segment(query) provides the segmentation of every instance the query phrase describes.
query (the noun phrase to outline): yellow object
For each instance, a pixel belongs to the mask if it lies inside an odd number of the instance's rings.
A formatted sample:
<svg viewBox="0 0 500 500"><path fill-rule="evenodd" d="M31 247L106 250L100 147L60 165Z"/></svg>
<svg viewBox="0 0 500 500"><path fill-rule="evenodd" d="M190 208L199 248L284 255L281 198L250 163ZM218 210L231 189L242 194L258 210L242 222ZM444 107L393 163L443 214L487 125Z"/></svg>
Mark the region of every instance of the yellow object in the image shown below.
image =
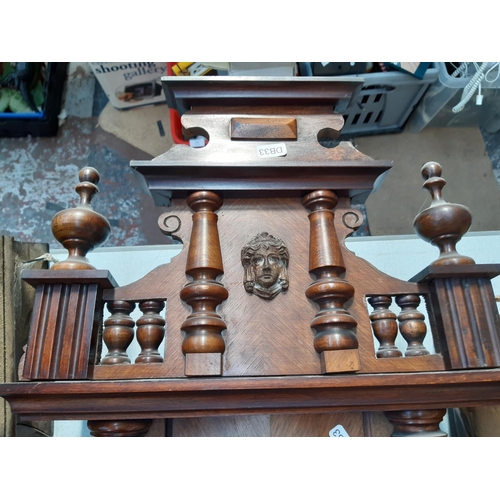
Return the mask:
<svg viewBox="0 0 500 500"><path fill-rule="evenodd" d="M194 62L179 62L173 66L172 69L176 76L190 76L188 69L193 63Z"/></svg>
<svg viewBox="0 0 500 500"><path fill-rule="evenodd" d="M173 73L177 76L201 76L211 71L212 68L203 65L203 63L195 62L180 62L175 65L172 68Z"/></svg>

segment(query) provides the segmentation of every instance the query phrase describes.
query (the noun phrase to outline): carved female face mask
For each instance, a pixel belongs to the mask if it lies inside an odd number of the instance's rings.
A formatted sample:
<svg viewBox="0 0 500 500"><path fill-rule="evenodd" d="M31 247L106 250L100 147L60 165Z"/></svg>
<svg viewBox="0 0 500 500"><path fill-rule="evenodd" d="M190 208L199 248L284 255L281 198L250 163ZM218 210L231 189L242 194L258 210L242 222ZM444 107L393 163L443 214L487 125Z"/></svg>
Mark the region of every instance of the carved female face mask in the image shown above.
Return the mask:
<svg viewBox="0 0 500 500"><path fill-rule="evenodd" d="M244 283L246 291L267 299L272 299L281 292L288 289L288 271L289 253L282 240L278 239L267 233L260 233L244 246L241 253L241 259L245 270Z"/></svg>
<svg viewBox="0 0 500 500"><path fill-rule="evenodd" d="M256 282L261 286L265 288L269 288L277 282L283 264L278 253L271 248L269 249L262 248L252 257L251 262Z"/></svg>

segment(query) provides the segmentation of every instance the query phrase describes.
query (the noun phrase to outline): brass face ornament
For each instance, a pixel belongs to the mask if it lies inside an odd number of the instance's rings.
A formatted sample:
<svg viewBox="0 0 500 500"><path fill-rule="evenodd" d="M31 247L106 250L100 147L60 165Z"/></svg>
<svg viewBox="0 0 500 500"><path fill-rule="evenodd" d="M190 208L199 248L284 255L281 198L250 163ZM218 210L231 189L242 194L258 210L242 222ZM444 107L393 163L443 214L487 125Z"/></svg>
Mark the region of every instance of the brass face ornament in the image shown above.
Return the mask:
<svg viewBox="0 0 500 500"><path fill-rule="evenodd" d="M282 291L287 290L289 286L288 273L289 253L287 248L282 240L271 235L266 232L263 232L254 237L242 248L241 255L241 259L244 269L244 278L243 282L246 291L266 299L272 299Z"/></svg>

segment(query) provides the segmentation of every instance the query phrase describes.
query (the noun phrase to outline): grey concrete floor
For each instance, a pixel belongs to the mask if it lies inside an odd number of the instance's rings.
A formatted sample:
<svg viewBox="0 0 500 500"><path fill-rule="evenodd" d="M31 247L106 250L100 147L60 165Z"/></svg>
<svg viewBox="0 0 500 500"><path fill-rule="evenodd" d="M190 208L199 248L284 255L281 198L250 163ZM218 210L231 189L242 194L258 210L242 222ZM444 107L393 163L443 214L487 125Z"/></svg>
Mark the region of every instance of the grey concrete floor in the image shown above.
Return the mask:
<svg viewBox="0 0 500 500"><path fill-rule="evenodd" d="M98 117L108 100L98 85L84 90L81 82L67 99L76 101L89 111L68 117L55 138L0 138L0 170L2 177L0 188L0 230L3 235L12 236L21 241L45 242L60 249L51 232L51 219L57 211L76 205L78 197L74 190L80 169L88 164L97 168L101 175L100 192L94 199L93 208L109 218L113 231L105 246L127 246L171 243L157 228L156 221L164 209L155 207L149 194L143 191L129 164L130 160L151 159L150 155L98 127ZM379 190L371 195L366 204L367 222L356 234L412 234L411 222L426 201L426 195L421 189L420 168L425 161L433 160L442 163L447 184L444 193L445 200L469 205L474 215L474 230L500 230L500 132L489 134L478 129L426 129L417 134L404 133L357 138L353 141L361 151L376 159L393 160L395 165Z"/></svg>
<svg viewBox="0 0 500 500"><path fill-rule="evenodd" d="M50 138L30 138L0 139L0 169L2 173L0 227L4 235L12 236L21 241L39 241L57 245L51 231L51 221L56 212L77 205L79 198L74 189L77 183L79 170L87 165L94 166L100 173L99 192L92 202L93 209L109 218L112 230L107 246L123 246L166 243L165 238L151 226L151 219L154 223L163 210L155 207L149 195L140 189L138 181L129 166L130 159L150 159L150 156L96 127L97 119L72 117L61 127L58 136Z"/></svg>
<svg viewBox="0 0 500 500"><path fill-rule="evenodd" d="M369 226L372 235L409 234L413 232L413 218L424 208L429 206L431 198L429 192L421 187L424 181L420 171L422 165L430 161L436 161L441 165L446 183L442 194L446 201L466 205L474 215L470 231L485 231L500 230L500 192L497 175L499 171L498 156L500 134L489 134L486 141L479 128L461 127L450 127L436 128L428 127L417 133L403 132L394 136L376 136L359 138L356 142L359 149L375 159L384 159L393 161L394 166L388 173L381 184L370 196L366 202ZM497 160L493 165L492 158Z"/></svg>

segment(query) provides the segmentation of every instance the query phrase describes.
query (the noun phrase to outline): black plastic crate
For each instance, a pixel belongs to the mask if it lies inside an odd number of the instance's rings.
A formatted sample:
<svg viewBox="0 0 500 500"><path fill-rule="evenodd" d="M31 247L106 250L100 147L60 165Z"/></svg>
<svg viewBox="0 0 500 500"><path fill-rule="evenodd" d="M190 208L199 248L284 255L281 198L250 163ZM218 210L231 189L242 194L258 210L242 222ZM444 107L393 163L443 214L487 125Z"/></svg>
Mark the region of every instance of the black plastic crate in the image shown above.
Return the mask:
<svg viewBox="0 0 500 500"><path fill-rule="evenodd" d="M56 135L58 130L58 117L60 112L62 95L64 84L66 79L67 63L53 62L48 62L46 68L45 79L43 83L44 103L42 109L39 113L0 113L0 137L15 137L34 136L39 137Z"/></svg>
<svg viewBox="0 0 500 500"><path fill-rule="evenodd" d="M427 90L438 78L438 70L432 65L426 72L422 79L396 71L350 75L363 78L364 83L362 88L346 110L342 112L345 124L340 137L351 137L396 132L402 131L409 117Z"/></svg>

